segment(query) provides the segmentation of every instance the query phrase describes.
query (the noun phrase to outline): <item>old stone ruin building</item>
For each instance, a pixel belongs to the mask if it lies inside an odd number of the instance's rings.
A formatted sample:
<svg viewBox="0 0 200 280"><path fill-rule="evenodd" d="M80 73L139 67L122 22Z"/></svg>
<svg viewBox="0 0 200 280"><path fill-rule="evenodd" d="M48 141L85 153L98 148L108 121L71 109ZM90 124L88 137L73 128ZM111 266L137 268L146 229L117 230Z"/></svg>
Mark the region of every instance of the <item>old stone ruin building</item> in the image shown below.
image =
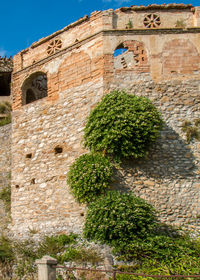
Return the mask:
<svg viewBox="0 0 200 280"><path fill-rule="evenodd" d="M10 164L10 149L11 129L11 125L6 125L8 126L4 126L0 127L0 189L2 186L6 186L9 184L10 170L11 169ZM11 76L13 65L12 58L0 57L0 106L6 102L10 102L10 92ZM6 114L0 107L0 121L2 120L1 119L5 118Z"/></svg>
<svg viewBox="0 0 200 280"><path fill-rule="evenodd" d="M85 206L76 203L66 184L66 175L70 166L79 155L88 152L83 148L82 137L86 119L89 113L107 92L114 89L124 89L131 93L148 97L159 109L165 121L165 125L160 138L151 151L148 159L126 162L116 175L115 184L122 188L127 187L137 195L152 203L160 212L161 219L168 223L198 231L200 219L200 142L192 136L188 142L182 128L185 123L198 129L200 102L200 7L181 4L158 5L125 7L115 10L98 11L84 17L47 37L39 40L13 57L14 66L12 77L12 143L11 147L12 163L12 208L12 229L16 236L25 236L33 229L40 234L53 232L80 232L84 221ZM9 75L4 74L0 78L0 90L3 86L3 79L9 79ZM1 156L1 166L7 167ZM8 95L7 88L4 94Z"/></svg>
<svg viewBox="0 0 200 280"><path fill-rule="evenodd" d="M4 187L8 187L10 183L11 158L11 154L10 150L11 146L11 125L6 125L1 127L0 128L0 192ZM4 57L0 57L0 123L7 115L5 111L4 106L3 107L1 106L10 102L10 94L11 74L13 66L12 60L13 59ZM4 205L2 201L0 201L0 228L4 227L7 221L7 216L5 212Z"/></svg>

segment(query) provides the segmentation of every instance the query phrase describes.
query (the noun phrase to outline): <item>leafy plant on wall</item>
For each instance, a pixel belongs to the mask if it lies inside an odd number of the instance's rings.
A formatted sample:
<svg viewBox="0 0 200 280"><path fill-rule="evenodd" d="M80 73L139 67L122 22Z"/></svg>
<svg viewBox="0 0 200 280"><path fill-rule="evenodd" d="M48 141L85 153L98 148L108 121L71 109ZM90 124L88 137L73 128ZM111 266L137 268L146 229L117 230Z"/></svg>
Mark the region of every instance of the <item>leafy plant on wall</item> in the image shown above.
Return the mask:
<svg viewBox="0 0 200 280"><path fill-rule="evenodd" d="M109 182L111 181L112 172L112 168L109 159L100 154L84 154L78 158L70 168L67 181L71 189L73 194L77 200L81 203L88 203L94 200L99 195L104 193L109 186Z"/></svg>
<svg viewBox="0 0 200 280"><path fill-rule="evenodd" d="M89 148L93 152L101 152L114 158L120 159L133 157L134 158L140 158L147 155L149 147L155 142L159 135L159 132L162 127L163 122L160 114L156 108L149 99L128 94L123 91L114 91L109 94L108 93L90 114L84 132L85 146Z"/></svg>

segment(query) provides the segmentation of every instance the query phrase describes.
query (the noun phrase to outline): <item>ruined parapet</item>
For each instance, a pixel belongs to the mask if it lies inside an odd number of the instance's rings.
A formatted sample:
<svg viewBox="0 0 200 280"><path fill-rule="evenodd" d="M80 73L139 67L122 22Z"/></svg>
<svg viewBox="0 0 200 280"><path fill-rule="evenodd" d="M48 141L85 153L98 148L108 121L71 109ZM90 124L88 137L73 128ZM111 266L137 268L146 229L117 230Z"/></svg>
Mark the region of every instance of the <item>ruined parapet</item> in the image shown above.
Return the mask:
<svg viewBox="0 0 200 280"><path fill-rule="evenodd" d="M8 57L1 57L0 55L0 73L6 73L10 72L8 73L12 72L13 66L13 62L12 57L6 58Z"/></svg>
<svg viewBox="0 0 200 280"><path fill-rule="evenodd" d="M10 93L11 75L13 67L13 61L11 57L7 58L8 57L0 57L0 102L5 101L10 101Z"/></svg>

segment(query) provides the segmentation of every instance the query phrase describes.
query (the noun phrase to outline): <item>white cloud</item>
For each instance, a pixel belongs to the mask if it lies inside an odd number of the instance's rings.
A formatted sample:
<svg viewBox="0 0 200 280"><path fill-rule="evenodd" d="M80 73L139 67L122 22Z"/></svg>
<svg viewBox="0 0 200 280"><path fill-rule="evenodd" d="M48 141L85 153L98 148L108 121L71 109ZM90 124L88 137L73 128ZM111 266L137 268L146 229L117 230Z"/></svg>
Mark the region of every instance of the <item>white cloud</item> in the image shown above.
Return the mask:
<svg viewBox="0 0 200 280"><path fill-rule="evenodd" d="M2 56L2 57L6 55L6 51L4 49L0 48L0 56Z"/></svg>

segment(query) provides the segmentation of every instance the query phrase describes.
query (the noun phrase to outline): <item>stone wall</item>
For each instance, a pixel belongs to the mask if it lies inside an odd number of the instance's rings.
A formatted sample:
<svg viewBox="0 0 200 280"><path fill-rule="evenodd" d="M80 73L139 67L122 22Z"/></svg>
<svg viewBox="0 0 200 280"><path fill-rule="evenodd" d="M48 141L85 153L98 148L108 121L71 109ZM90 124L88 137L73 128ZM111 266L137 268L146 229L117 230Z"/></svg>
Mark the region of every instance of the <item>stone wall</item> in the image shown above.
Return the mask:
<svg viewBox="0 0 200 280"><path fill-rule="evenodd" d="M187 143L185 133L182 132L182 126L184 122L188 120L192 122L196 119L200 119L200 113L199 109L200 99L200 95L199 90L200 80L192 80L180 81L178 80L155 83L148 74L142 75L145 82L135 85L134 82L138 76L123 74L116 76L116 78L110 85L110 89L124 89L128 92L141 96L146 96L155 104L162 114L165 124L160 137L157 142L152 148L147 159L142 160L128 161L124 163L122 169L115 174L119 189L127 188L137 195L152 203L158 211L162 221L178 226L182 226L191 230L200 231L199 219L200 205L200 142L194 139L189 143Z"/></svg>
<svg viewBox="0 0 200 280"><path fill-rule="evenodd" d="M0 127L0 188L3 189L1 188L10 184L11 163L11 124Z"/></svg>
<svg viewBox="0 0 200 280"><path fill-rule="evenodd" d="M199 230L199 202L200 198L199 175L199 142L194 139L188 144L181 128L184 121L193 121L199 117L200 92L200 44L200 27L193 28L198 22L198 9L192 10L191 5L159 6L147 9L141 8L120 9L93 13L90 18L86 17L64 29L41 40L14 57L14 70L12 84L13 106L12 159L12 229L18 237L27 236L33 229L40 234L56 232L80 232L84 221L85 206L76 203L66 184L66 177L69 167L78 156L86 152L82 144L83 131L88 114L108 91L115 89L125 89L131 93L148 97L162 113L165 123L161 136L150 152L148 159L126 162L116 173L115 187L121 189L128 188L138 195L148 200L160 211L161 220L177 225L182 225L190 229ZM23 103L27 81L31 82L31 77L35 77L44 73L47 78L47 96L29 104ZM146 16L153 13L160 14L163 28L145 27L143 20ZM187 13L187 29L175 27L175 14L179 20ZM140 22L140 27L126 27L127 20L137 18ZM121 45L127 50L115 58L114 52Z"/></svg>
<svg viewBox="0 0 200 280"><path fill-rule="evenodd" d="M11 182L10 183L11 175L11 124L0 127L0 191L4 188L9 186ZM7 212L6 214L5 210L3 201L0 200L0 231L1 233L4 229L7 224L8 220Z"/></svg>
<svg viewBox="0 0 200 280"><path fill-rule="evenodd" d="M47 105L45 99L29 105L18 115L13 124L13 141L12 152L14 154L12 165L12 174L13 178L12 187L12 208L13 228L20 234L27 235L32 228L38 232L49 233L53 231L60 232L64 230L79 232L83 221L85 208L74 201L73 197L70 193L66 183L66 175L72 162L81 154L87 152L82 147L82 137L85 120L88 115L90 110L102 96L102 80L96 80L96 81L65 91L61 93L57 102ZM17 128L19 124L23 124L19 130ZM57 152L57 147L62 148Z"/></svg>
<svg viewBox="0 0 200 280"><path fill-rule="evenodd" d="M131 34L124 35L119 31L117 37L113 31L107 36L104 42L105 49L109 46L111 53L107 53L107 57L110 67L107 71L109 75L105 74L105 90L108 92L114 89L121 89L133 94L147 97L152 101L162 114L165 124L160 138L150 152L148 159L137 161L128 161L116 175L119 188L125 187L130 189L136 194L153 204L160 213L162 221L191 229L200 230L199 222L200 200L200 142L196 139L192 139L191 143L187 143L186 135L182 132L182 127L185 121L190 121L193 125L196 119L200 120L200 64L199 55L200 51L199 46L196 42L197 35L189 34L168 34L145 36L134 34L131 41ZM113 57L113 50L121 44L128 49L125 53L120 55L122 67L114 62L119 57ZM128 53L132 53L132 60L136 61L132 64ZM126 67L124 67L123 55L126 62ZM146 55L144 60L140 59ZM141 50L138 43L140 41Z"/></svg>

